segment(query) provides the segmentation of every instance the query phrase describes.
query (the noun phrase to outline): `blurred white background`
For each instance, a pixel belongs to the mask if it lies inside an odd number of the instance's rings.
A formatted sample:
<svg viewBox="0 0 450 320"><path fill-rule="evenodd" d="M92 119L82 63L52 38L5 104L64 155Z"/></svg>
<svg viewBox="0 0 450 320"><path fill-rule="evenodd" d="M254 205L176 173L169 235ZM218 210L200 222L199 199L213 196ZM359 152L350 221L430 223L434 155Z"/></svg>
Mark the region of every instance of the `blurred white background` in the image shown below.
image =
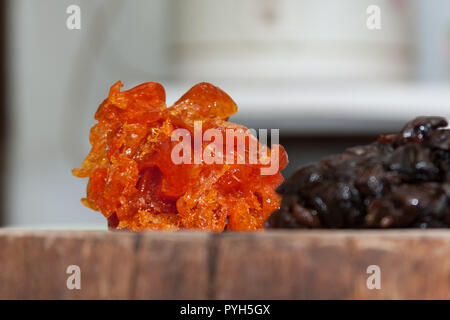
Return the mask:
<svg viewBox="0 0 450 320"><path fill-rule="evenodd" d="M226 1L204 0L135 0L131 1L113 0L9 0L8 5L8 32L9 80L12 90L8 108L11 116L8 167L6 222L8 226L104 228L106 223L102 215L83 207L79 200L85 193L86 180L74 178L70 169L78 167L90 148L88 137L94 113L113 83L120 79L127 89L143 81L159 81L165 86L169 105L198 81L208 81L220 86L234 98L241 111L231 119L253 128L279 128L291 160L287 175L299 164L311 161L382 132L398 130L404 122L420 114L450 116L450 0L230 0ZM81 30L66 29L67 7L73 3L81 7ZM381 30L369 30L366 26L368 5L378 5L381 10Z"/></svg>

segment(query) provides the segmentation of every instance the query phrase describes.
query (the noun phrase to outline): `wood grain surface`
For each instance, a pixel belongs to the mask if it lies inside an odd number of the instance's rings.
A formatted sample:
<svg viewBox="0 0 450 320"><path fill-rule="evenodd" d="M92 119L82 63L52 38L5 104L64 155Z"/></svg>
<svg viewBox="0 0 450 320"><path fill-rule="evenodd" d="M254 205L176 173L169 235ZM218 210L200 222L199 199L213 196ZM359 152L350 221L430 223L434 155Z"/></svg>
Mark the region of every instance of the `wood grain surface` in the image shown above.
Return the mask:
<svg viewBox="0 0 450 320"><path fill-rule="evenodd" d="M450 230L330 231L269 231L258 233L225 233L219 234L192 232L151 232L136 234L125 232L95 231L33 231L0 229L0 299L450 299ZM81 289L69 290L65 284L69 276L66 272L68 265L78 265L81 271ZM366 273L368 265L378 265L381 271L381 289L368 289L366 283L370 274Z"/></svg>

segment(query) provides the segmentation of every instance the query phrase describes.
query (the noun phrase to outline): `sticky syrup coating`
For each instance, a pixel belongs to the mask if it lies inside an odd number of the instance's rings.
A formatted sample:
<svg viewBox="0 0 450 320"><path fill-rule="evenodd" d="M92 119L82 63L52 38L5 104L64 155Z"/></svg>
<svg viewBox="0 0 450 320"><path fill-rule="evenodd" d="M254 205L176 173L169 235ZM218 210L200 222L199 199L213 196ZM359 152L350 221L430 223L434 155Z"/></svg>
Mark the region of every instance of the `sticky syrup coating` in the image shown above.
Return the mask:
<svg viewBox="0 0 450 320"><path fill-rule="evenodd" d="M72 170L75 176L89 179L86 198L82 198L82 203L91 209L99 211L107 218L109 227L137 231L152 229L165 230L194 229L219 232L225 230L262 230L263 223L273 211L279 208L280 199L274 189L284 180L280 172L287 164L287 155L282 146L276 145L267 151L267 156L277 155L278 171L271 175L262 175L260 168L269 166L260 163L252 164L229 164L189 163L175 164L171 158L172 150L179 141L172 141L172 133L177 129L186 129L194 138L194 121L201 121L203 131L210 128L218 129L223 135L223 142L215 145L226 150L226 129L247 130L244 127L227 121L228 117L238 111L236 104L224 91L208 83L199 83L182 96L173 106L166 108L164 88L159 83L153 82L144 83L126 91L121 91L122 84L120 80L112 86L108 97L99 107L95 115L97 122L92 128L90 134L91 150L83 162L81 168ZM203 153L212 141L203 141L201 145ZM235 157L239 142L230 151ZM245 147L245 156L248 161L249 149ZM191 154L194 154L194 143L191 144ZM256 140L260 152L263 148ZM257 138L247 137L246 142Z"/></svg>

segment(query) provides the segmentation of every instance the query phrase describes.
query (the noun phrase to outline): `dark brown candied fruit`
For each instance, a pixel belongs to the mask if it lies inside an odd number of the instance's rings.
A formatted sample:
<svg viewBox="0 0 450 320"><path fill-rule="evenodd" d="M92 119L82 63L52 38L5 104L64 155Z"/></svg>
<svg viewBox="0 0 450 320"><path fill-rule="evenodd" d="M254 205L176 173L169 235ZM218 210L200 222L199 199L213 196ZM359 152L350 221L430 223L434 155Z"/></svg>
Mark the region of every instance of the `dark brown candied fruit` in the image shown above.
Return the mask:
<svg viewBox="0 0 450 320"><path fill-rule="evenodd" d="M265 227L280 228L390 228L407 227L430 228L450 226L450 129L444 129L448 123L443 117L418 117L407 124L399 134L381 135L377 141L371 144L347 149L343 154L327 157L319 163L300 168L278 188L277 192L283 196L281 206L265 223Z"/></svg>
<svg viewBox="0 0 450 320"><path fill-rule="evenodd" d="M258 147L258 155L269 157L278 164L278 170L270 174L261 174L261 169L268 167L267 163L259 162L207 163L202 159L200 163L176 163L172 161L171 154L178 142L173 140L173 131L184 128L194 138L195 121L200 121L204 129L216 129L222 142L214 137L214 143L201 141L197 149L203 154L226 153L236 159L243 144L245 148L243 157L248 158L252 150L242 142L228 144L226 133L230 130L237 135L246 131L245 127L226 121L238 109L233 100L222 90L208 83L200 83L193 87L172 106L166 108L164 88L158 83L148 82L126 91L120 91L122 85L120 81L111 87L108 98L101 104L95 115L97 122L92 128L90 134L91 150L79 169L72 170L75 176L89 179L86 198L81 201L88 207L101 212L107 218L109 227L137 231L152 229L176 230L183 229L197 229L210 231L237 230L262 230L262 224L273 211L279 208L280 198L274 189L284 180L280 172L287 164L287 156L282 146L274 145L272 150L263 148L254 136L244 138ZM189 141L186 146L190 154L194 154L194 144ZM211 144L219 149L211 148Z"/></svg>

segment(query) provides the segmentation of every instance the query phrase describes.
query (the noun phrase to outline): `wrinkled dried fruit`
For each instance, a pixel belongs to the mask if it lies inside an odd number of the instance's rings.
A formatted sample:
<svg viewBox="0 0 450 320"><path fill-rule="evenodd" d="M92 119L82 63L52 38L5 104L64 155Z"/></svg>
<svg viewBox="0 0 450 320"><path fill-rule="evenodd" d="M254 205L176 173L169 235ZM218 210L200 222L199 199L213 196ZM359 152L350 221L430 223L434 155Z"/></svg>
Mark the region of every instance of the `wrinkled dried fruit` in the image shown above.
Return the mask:
<svg viewBox="0 0 450 320"><path fill-rule="evenodd" d="M222 90L208 83L197 84L184 95L170 108L166 108L164 88L159 83L147 82L127 91L119 91L122 85L120 81L111 87L109 96L100 106L94 117L99 122L92 127L90 135L91 149L80 169L74 169L73 174L78 177L88 177L87 197L81 200L88 207L99 211L107 218L109 227L139 231L150 229L176 230L188 228L213 231L234 230L260 230L263 223L271 213L279 207L279 197L274 190L283 180L280 172L287 164L287 156L283 148L277 144L267 151L267 156L278 155L279 170L271 175L261 175L260 169L268 165L259 162L255 164L233 164L207 163L202 159L200 163L174 163L171 157L173 149L179 142L172 139L172 135L176 129L185 129L194 137L194 121L200 121L203 129L213 128L219 130L223 136L223 142L213 140L216 146L226 148L228 142L225 136L226 129L243 130L247 128L226 121L228 117L237 111L234 101ZM211 141L203 141L200 146L202 153L209 150ZM259 153L264 149L254 137L247 137L245 141L256 141ZM238 144L225 153L236 157ZM195 146L193 142L187 146L193 155ZM245 157L249 158L249 149L245 146ZM212 156L218 149L211 149Z"/></svg>
<svg viewBox="0 0 450 320"><path fill-rule="evenodd" d="M400 227L418 227L422 228L441 227L450 227L450 130L441 128L447 126L446 119L439 117L419 117L407 124L399 134L381 135L377 142L364 146L359 146L346 150L343 154L329 157L316 164L300 168L276 190L283 195L281 208L266 221L267 227L290 228L355 228L368 227L377 228Z"/></svg>

